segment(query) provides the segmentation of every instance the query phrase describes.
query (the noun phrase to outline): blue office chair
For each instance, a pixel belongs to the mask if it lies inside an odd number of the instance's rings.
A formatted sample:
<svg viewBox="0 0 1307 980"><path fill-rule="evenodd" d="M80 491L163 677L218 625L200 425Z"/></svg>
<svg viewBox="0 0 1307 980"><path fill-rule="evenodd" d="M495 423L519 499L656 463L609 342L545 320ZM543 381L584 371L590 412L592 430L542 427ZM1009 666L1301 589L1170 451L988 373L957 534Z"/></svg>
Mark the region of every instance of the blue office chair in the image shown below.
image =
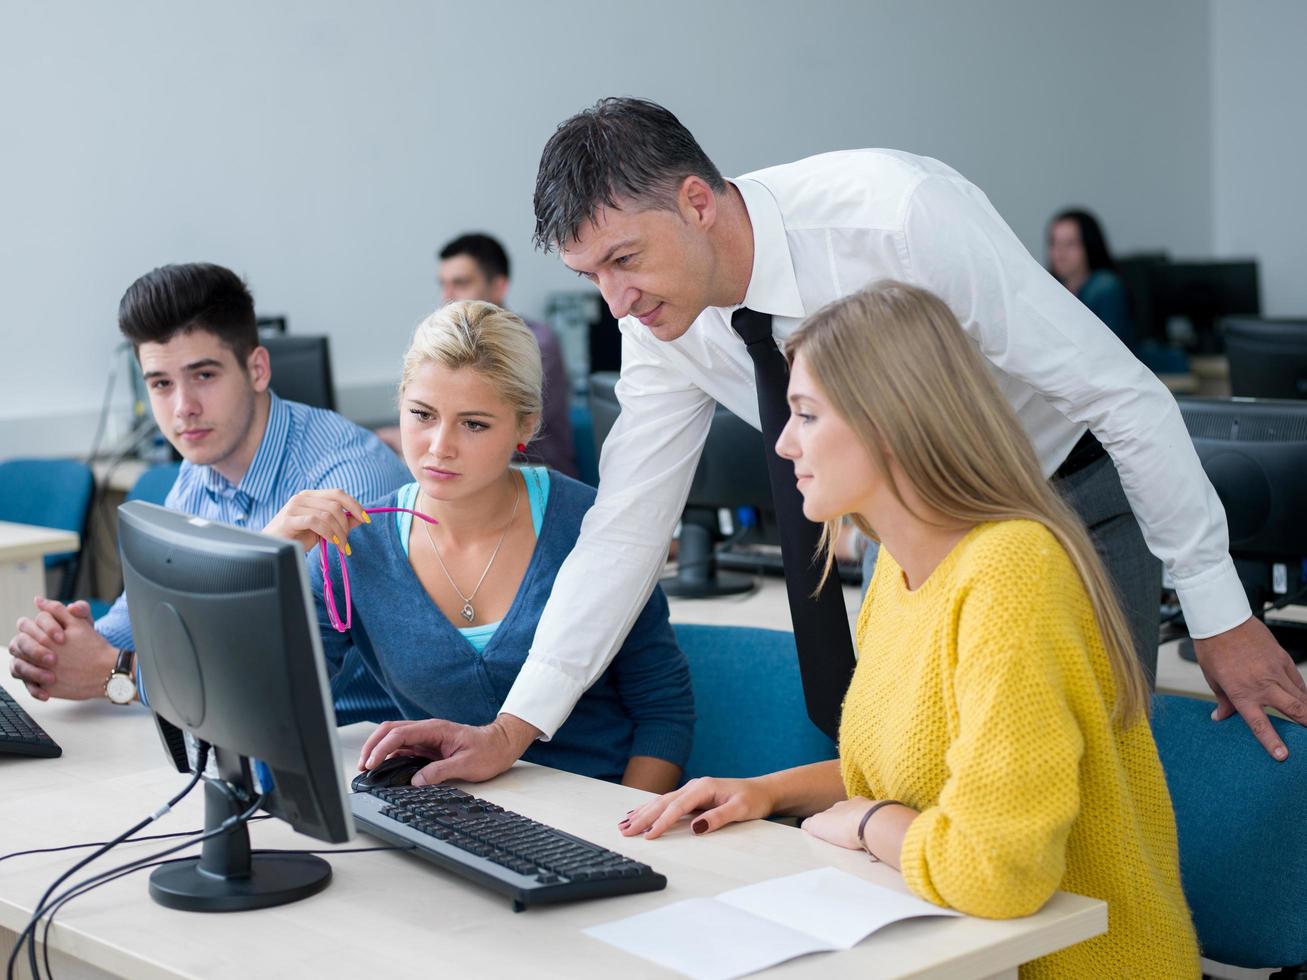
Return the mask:
<svg viewBox="0 0 1307 980"><path fill-rule="evenodd" d="M581 403L574 403L570 406L569 413L579 478L585 483L593 487L598 487L598 455L595 444L593 419L588 405Z"/></svg>
<svg viewBox="0 0 1307 980"><path fill-rule="evenodd" d="M180 468L180 463L168 463L153 466L143 472L126 495L125 501L141 500L162 506L177 478ZM89 603L93 619L98 619L107 613L111 606L109 602L98 599L89 599Z"/></svg>
<svg viewBox="0 0 1307 980"><path fill-rule="evenodd" d="M126 501L142 500L162 506L166 498L176 481L181 464L175 462L152 466L140 476L126 496Z"/></svg>
<svg viewBox="0 0 1307 980"><path fill-rule="evenodd" d="M684 772L685 779L701 776L749 777L837 757L836 746L807 716L793 635L787 632L748 627L676 624L674 628L678 642L688 658L697 716L692 751Z"/></svg>
<svg viewBox="0 0 1307 980"><path fill-rule="evenodd" d="M66 459L12 459L0 463L0 520L72 531L85 539L94 485L91 469L82 462ZM75 588L81 551L48 554L44 560L46 569L60 569L62 576L58 598L66 602Z"/></svg>
<svg viewBox="0 0 1307 980"><path fill-rule="evenodd" d="M1211 722L1212 703L1160 694L1153 699L1152 727L1176 813L1182 882L1204 956L1222 963L1253 968L1275 968L1307 963L1307 848L1302 845L1303 814L1307 813L1307 729L1277 719L1272 721L1291 754L1283 764L1271 759L1238 717L1219 724ZM1307 976L1307 967L1288 967L1279 977Z"/></svg>

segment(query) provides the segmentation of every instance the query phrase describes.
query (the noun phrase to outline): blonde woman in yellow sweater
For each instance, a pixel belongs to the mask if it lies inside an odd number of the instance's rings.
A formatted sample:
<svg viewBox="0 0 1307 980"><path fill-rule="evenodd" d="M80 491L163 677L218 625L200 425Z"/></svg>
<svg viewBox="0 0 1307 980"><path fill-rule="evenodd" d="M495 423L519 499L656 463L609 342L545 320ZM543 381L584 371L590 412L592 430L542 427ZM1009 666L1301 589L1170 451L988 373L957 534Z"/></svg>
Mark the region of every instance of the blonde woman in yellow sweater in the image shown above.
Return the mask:
<svg viewBox="0 0 1307 980"><path fill-rule="evenodd" d="M1198 977L1197 944L1179 880L1176 834L1170 799L1147 719L1148 690L1109 580L1082 524L1049 487L1018 421L950 309L932 293L887 281L830 305L813 316L789 341L791 417L776 450L793 462L807 517L827 523L826 542L845 514L882 547L857 627L859 661L844 704L838 759L752 779L699 779L636 810L622 821L622 832L656 838L687 815L696 834L772 814L802 816L806 832L893 865L916 895L973 915L1001 918L1032 914L1058 889L1101 898L1109 905L1108 933L1024 967L1022 977Z"/></svg>

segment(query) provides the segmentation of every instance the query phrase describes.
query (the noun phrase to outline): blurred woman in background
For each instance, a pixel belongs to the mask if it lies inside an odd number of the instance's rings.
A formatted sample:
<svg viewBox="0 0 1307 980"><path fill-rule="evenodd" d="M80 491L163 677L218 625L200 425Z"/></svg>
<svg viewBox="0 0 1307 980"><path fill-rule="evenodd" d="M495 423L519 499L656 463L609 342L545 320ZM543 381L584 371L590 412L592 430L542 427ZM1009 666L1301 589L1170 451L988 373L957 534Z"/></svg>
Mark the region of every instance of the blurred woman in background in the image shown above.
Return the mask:
<svg viewBox="0 0 1307 980"><path fill-rule="evenodd" d="M1055 216L1048 226L1047 267L1056 278L1102 321L1129 347L1133 348L1137 339L1136 330L1124 284L1118 275L1101 226L1092 214L1082 209L1068 209Z"/></svg>

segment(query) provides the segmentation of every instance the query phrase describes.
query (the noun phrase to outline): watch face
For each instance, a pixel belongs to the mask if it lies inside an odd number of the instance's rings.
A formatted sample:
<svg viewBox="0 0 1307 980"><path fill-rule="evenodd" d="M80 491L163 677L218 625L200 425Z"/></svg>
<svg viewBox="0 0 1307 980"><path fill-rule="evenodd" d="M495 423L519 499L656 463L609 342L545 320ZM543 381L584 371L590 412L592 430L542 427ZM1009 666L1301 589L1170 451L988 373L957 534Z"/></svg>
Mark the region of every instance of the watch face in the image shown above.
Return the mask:
<svg viewBox="0 0 1307 980"><path fill-rule="evenodd" d="M117 704L126 704L131 702L136 694L136 687L134 682L127 674L115 673L110 678L106 685L105 691L108 699Z"/></svg>

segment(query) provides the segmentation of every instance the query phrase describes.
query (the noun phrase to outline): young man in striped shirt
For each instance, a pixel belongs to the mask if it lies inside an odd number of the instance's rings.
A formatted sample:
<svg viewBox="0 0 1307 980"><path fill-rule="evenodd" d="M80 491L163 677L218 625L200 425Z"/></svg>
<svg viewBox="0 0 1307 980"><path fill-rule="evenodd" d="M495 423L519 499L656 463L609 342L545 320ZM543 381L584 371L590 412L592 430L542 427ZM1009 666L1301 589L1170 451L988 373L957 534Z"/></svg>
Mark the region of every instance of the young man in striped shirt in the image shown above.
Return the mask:
<svg viewBox="0 0 1307 980"><path fill-rule="evenodd" d="M282 537L310 540L305 512L333 506L329 497L312 492L337 487L361 501L378 499L410 479L403 463L372 434L332 412L280 399L271 390L268 351L259 345L252 295L237 274L217 265L196 263L161 267L141 277L126 291L119 308L119 329L133 344L144 376L155 421L185 461L164 506L215 521L256 529ZM134 674L132 634L125 594L94 624L85 601L67 605L38 597L36 616L18 621L18 631L9 644L11 671L39 700L105 698L107 681L114 672ZM332 685L339 723L398 718L398 710L359 662L347 665Z"/></svg>

